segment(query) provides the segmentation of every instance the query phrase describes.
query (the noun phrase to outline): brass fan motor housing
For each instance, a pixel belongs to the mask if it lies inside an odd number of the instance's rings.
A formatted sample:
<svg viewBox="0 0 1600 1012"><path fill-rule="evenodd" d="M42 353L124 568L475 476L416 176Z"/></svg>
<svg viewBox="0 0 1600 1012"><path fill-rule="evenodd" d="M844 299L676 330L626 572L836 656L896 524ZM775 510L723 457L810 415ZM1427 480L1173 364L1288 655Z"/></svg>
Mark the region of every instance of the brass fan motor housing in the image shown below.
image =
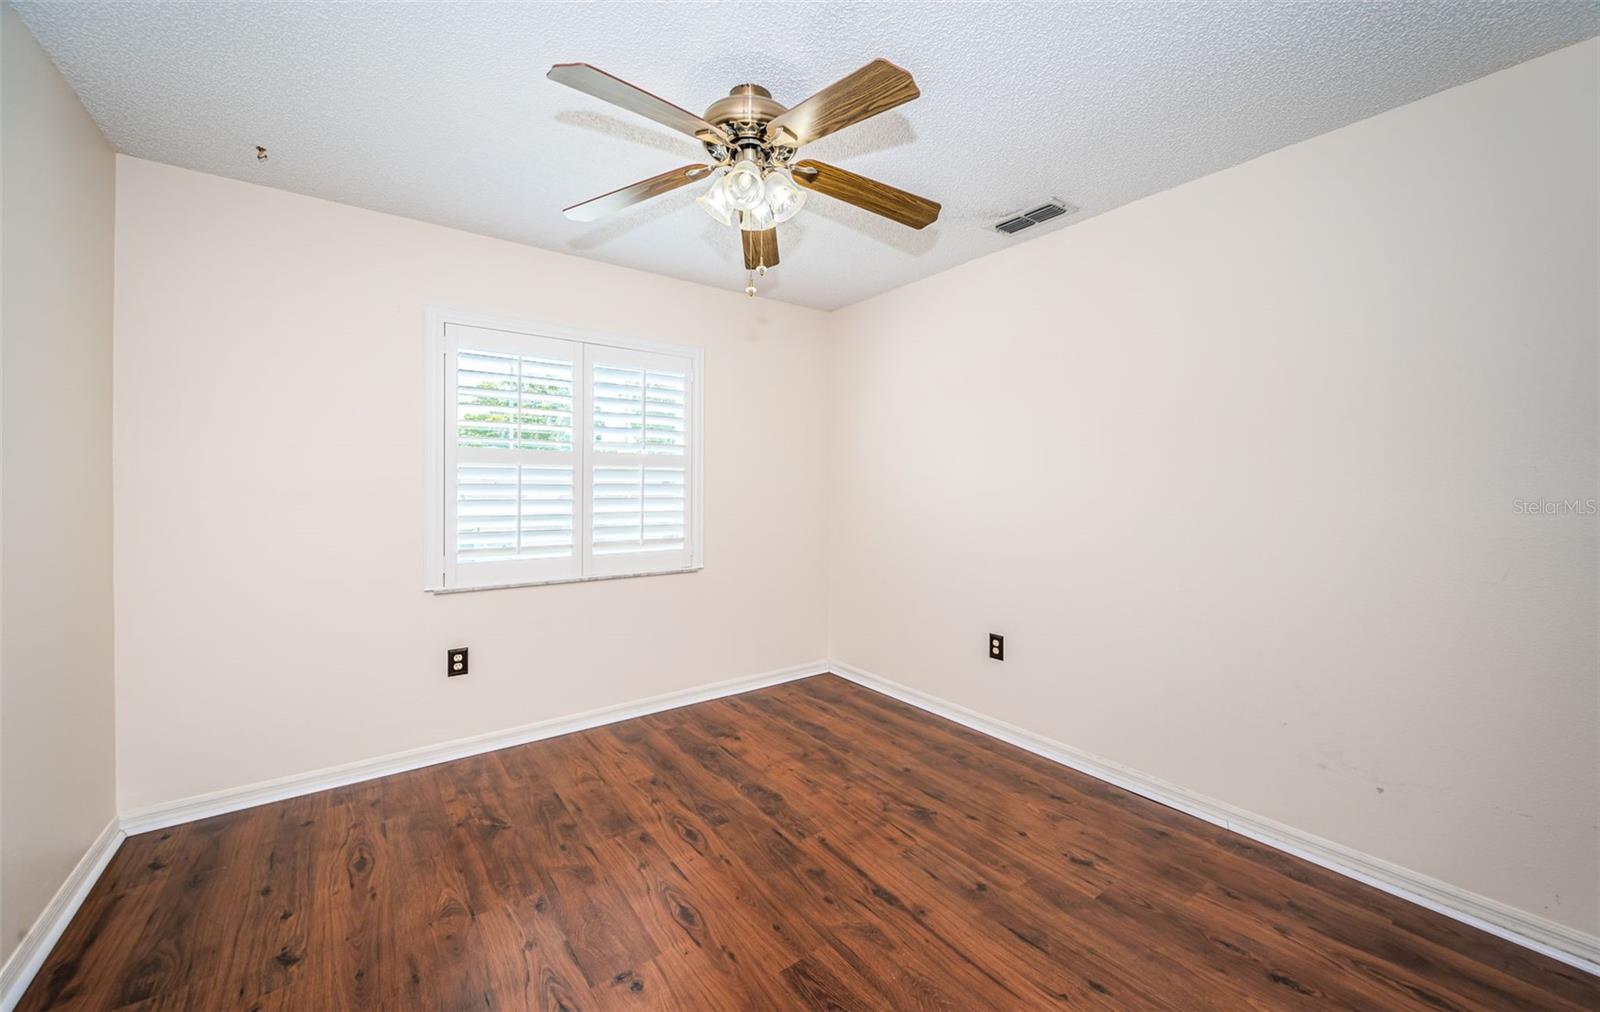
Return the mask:
<svg viewBox="0 0 1600 1012"><path fill-rule="evenodd" d="M741 84L731 90L729 96L714 103L707 109L704 118L710 123L722 126L735 136L760 136L766 123L786 111L786 107L772 99L770 92L764 87L754 84Z"/></svg>

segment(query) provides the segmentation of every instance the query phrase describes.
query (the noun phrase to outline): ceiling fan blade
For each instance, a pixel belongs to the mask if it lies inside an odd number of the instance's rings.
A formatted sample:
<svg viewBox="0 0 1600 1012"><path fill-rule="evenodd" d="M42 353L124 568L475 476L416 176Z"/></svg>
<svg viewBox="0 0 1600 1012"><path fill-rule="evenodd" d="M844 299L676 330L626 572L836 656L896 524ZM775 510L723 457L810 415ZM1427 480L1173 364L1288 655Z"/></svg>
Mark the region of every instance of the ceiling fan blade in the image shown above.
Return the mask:
<svg viewBox="0 0 1600 1012"><path fill-rule="evenodd" d="M821 193L916 229L921 229L937 220L942 206L938 203L877 181L815 160L803 160L793 164L792 175L795 182L809 190Z"/></svg>
<svg viewBox="0 0 1600 1012"><path fill-rule="evenodd" d="M741 230L745 266L748 271L764 266L768 268L775 267L779 262L776 227L760 231Z"/></svg>
<svg viewBox="0 0 1600 1012"><path fill-rule="evenodd" d="M772 119L767 125L767 138L774 143L798 147L918 97L920 92L909 72L883 59L877 59Z"/></svg>
<svg viewBox="0 0 1600 1012"><path fill-rule="evenodd" d="M585 63L555 64L547 74L550 79L694 137L703 142L730 144L728 136L718 127L698 116L636 86Z"/></svg>
<svg viewBox="0 0 1600 1012"><path fill-rule="evenodd" d="M581 222L592 222L602 217L706 177L712 170L711 165L693 164L669 171L566 208L562 211L568 219Z"/></svg>

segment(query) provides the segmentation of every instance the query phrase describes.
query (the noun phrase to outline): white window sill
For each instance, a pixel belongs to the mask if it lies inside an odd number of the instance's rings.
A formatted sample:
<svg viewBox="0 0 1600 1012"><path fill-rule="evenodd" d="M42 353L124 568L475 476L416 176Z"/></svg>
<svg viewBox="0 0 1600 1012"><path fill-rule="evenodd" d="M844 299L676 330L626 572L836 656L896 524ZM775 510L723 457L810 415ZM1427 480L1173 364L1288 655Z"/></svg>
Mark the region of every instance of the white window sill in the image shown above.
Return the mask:
<svg viewBox="0 0 1600 1012"><path fill-rule="evenodd" d="M498 584L488 584L454 587L430 587L424 588L428 594L445 595L497 590L570 584L673 575L698 572L704 569L703 565L695 565L687 568L636 573L611 574L585 577L572 577L541 581L528 581Z"/></svg>

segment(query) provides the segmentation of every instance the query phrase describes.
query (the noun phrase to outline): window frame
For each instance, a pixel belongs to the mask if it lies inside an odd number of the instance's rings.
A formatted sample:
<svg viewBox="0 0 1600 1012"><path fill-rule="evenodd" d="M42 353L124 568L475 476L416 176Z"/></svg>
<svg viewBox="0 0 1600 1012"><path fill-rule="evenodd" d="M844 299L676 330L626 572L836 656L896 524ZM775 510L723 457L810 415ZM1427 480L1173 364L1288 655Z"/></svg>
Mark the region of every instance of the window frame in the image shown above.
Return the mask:
<svg viewBox="0 0 1600 1012"><path fill-rule="evenodd" d="M422 586L428 593L443 594L697 572L703 568L704 483L703 479L704 349L430 306L425 312L425 537ZM450 405L449 345L446 328L453 325L508 334L500 350L511 350L520 344L559 341L579 345L574 371L574 551L569 572L556 575L539 575L558 568L521 562L496 566L497 577L491 581L461 583L454 560L450 527L455 515L450 472L458 449L452 420L446 416ZM589 546L594 505L591 489L592 468L605 464L606 454L594 452L590 400L593 382L589 348L621 352L624 358L664 356L688 360L686 471L686 554L675 550L665 566L662 552L592 557Z"/></svg>

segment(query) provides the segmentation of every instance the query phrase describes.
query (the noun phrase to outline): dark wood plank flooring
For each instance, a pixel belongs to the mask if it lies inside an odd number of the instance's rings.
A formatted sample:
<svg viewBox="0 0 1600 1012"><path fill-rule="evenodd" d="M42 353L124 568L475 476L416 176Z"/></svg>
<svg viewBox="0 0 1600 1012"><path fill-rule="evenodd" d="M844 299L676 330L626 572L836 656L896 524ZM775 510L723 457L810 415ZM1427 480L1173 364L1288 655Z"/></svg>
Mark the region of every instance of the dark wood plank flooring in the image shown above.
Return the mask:
<svg viewBox="0 0 1600 1012"><path fill-rule="evenodd" d="M1064 1006L1105 1009L1600 1009L1600 980L1364 886L828 675L129 838L22 999L21 1009L1020 1009Z"/></svg>

